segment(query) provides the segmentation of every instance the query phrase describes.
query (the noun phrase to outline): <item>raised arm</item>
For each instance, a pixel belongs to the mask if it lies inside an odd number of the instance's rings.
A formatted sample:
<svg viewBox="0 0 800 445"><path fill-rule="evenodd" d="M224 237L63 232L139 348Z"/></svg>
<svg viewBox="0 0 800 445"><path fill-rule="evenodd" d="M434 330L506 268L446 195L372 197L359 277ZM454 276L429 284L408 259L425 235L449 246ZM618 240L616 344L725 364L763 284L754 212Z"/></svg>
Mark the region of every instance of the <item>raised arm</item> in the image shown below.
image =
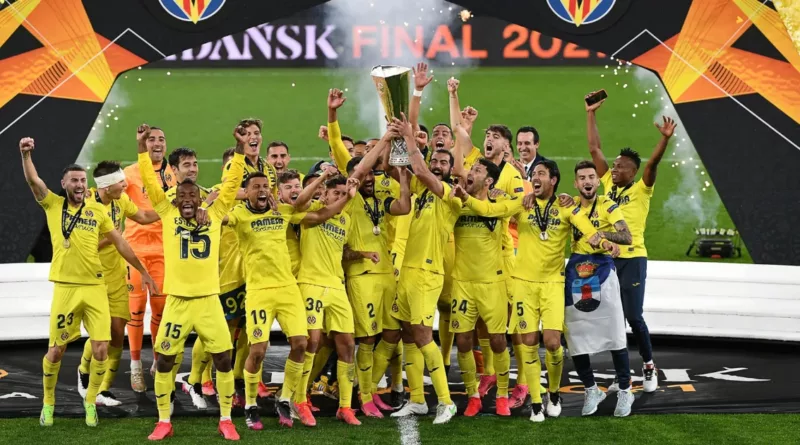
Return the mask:
<svg viewBox="0 0 800 445"><path fill-rule="evenodd" d="M105 233L105 238L109 240L116 248L117 250L124 259L142 275L142 283L143 289L148 288L152 294L158 294L160 293L154 281L150 276L148 272L141 263L128 243L116 229Z"/></svg>
<svg viewBox="0 0 800 445"><path fill-rule="evenodd" d="M146 141L150 133L150 128L147 124L143 124L137 128L138 156L138 163L141 176L147 195L152 204L155 209L161 202L166 200L166 196L156 176L153 165L146 146Z"/></svg>
<svg viewBox="0 0 800 445"><path fill-rule="evenodd" d="M234 130L233 135L237 142L230 168L227 173L226 178L222 183L216 202L220 207L215 210L221 218L226 215L234 203L240 190L244 174L244 148L248 145L247 132L243 126L239 125Z"/></svg>
<svg viewBox="0 0 800 445"><path fill-rule="evenodd" d="M390 206L389 211L390 214L396 216L408 214L411 210L410 189L410 185L411 173L405 167L397 169L400 186L400 194L399 199L393 200Z"/></svg>
<svg viewBox="0 0 800 445"><path fill-rule="evenodd" d="M459 185L454 185L452 194L461 200L465 207L470 209L480 216L489 217L504 218L516 215L523 210L522 199L512 198L514 199L507 199L497 202L492 202L488 200L480 200L471 196Z"/></svg>
<svg viewBox="0 0 800 445"><path fill-rule="evenodd" d="M360 182L350 177L347 182L347 190L348 192L345 196L333 203L324 207L319 210L307 213L304 217L301 222L304 226L311 227L321 224L336 215L343 211L348 202L356 195Z"/></svg>
<svg viewBox="0 0 800 445"><path fill-rule="evenodd" d="M451 128L455 128L461 120L461 110L459 102L458 94L459 80L452 77L447 81L447 85L449 97L449 115Z"/></svg>
<svg viewBox="0 0 800 445"><path fill-rule="evenodd" d="M465 180L468 172L464 167L464 160L467 154L471 151L473 146L471 138L471 132L478 115L478 111L471 107L466 107L460 115L461 117L459 121L453 128L456 138L455 147L453 151L454 158L453 175Z"/></svg>
<svg viewBox="0 0 800 445"><path fill-rule="evenodd" d="M335 166L327 166L323 171L321 175L314 179L305 187L303 189L293 204L295 208L300 211L307 209L317 189L328 179L338 173Z"/></svg>
<svg viewBox="0 0 800 445"><path fill-rule="evenodd" d="M642 177L642 180L647 187L652 187L655 182L657 174L657 168L665 152L669 142L669 140L672 136L677 125L674 120L665 116L662 116L663 124L654 123L656 127L662 135L644 169Z"/></svg>
<svg viewBox="0 0 800 445"><path fill-rule="evenodd" d="M425 187L438 197L442 198L444 194L444 187L440 179L431 172L421 152L415 142L411 125L406 119L405 115L401 113L402 120L395 118L390 125L390 129L402 135L407 144L409 157L414 174Z"/></svg>
<svg viewBox="0 0 800 445"><path fill-rule="evenodd" d="M587 137L590 154L595 165L596 165L598 176L603 177L609 168L606 160L601 149L601 145L599 133L596 121L596 110L604 103L605 99L589 106L584 100L584 103L587 115ZM593 92L585 96L585 99L595 93Z"/></svg>
<svg viewBox="0 0 800 445"><path fill-rule="evenodd" d="M160 220L159 216L155 211L151 210L144 210L140 209L134 214L127 217L141 225L148 225Z"/></svg>
<svg viewBox="0 0 800 445"><path fill-rule="evenodd" d="M39 176L33 163L31 155L34 148L34 138L25 137L20 140L19 146L22 158L23 170L26 181L27 182L37 201L42 201L47 195L49 190L44 182Z"/></svg>
<svg viewBox="0 0 800 445"><path fill-rule="evenodd" d="M422 93L424 89L433 79L433 75L427 76L428 66L425 62L420 62L414 67L412 67L415 87L415 91L411 98L409 108L409 118L414 134L420 131L419 120Z"/></svg>
<svg viewBox="0 0 800 445"><path fill-rule="evenodd" d="M387 131L373 149L368 152L354 169L350 176L352 178L362 181L368 172L372 171L377 163L389 146L392 138L398 136L392 132Z"/></svg>
<svg viewBox="0 0 800 445"><path fill-rule="evenodd" d="M343 142L342 137L342 133L338 121L337 110L345 103L346 99L343 95L342 91L338 89L330 89L328 95L327 101L328 111L328 123L327 132L328 142L335 162L339 170L343 175L347 175L346 166L350 160L351 156Z"/></svg>

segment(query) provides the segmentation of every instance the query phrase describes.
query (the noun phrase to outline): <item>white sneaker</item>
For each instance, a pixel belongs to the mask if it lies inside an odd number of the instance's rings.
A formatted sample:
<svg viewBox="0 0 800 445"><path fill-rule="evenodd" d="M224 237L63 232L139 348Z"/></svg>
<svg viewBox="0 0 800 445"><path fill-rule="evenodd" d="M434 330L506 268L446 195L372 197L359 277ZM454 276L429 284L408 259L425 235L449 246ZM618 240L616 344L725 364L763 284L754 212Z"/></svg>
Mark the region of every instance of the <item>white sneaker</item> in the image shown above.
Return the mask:
<svg viewBox="0 0 800 445"><path fill-rule="evenodd" d="M621 390L618 394L618 399L615 410L614 415L616 417L628 417L631 413L632 405L635 399L634 395L629 388L626 390Z"/></svg>
<svg viewBox="0 0 800 445"><path fill-rule="evenodd" d="M191 385L187 382L183 382L182 387L183 391L190 396L193 404L197 409L202 410L207 409L207 403L202 394L202 388L201 384ZM195 386L201 391L199 393L196 391Z"/></svg>
<svg viewBox="0 0 800 445"><path fill-rule="evenodd" d="M78 374L77 385L79 394L83 400L86 398L88 384L89 378L89 374L84 374L80 372L80 367L77 372ZM85 379L85 384L84 382Z"/></svg>
<svg viewBox="0 0 800 445"><path fill-rule="evenodd" d="M436 425L439 424L443 424L448 422L454 417L457 412L456 406L452 403L448 405L442 404L444 403L439 403L437 407L437 413L436 417L432 423Z"/></svg>
<svg viewBox="0 0 800 445"><path fill-rule="evenodd" d="M599 404L606 398L606 394L602 391L595 385L595 386L591 388L587 388L585 391L585 399L584 404L582 410L582 416L587 416L591 415L595 413Z"/></svg>
<svg viewBox="0 0 800 445"><path fill-rule="evenodd" d="M427 415L429 410L427 404L421 403L417 403L409 401L398 411L391 414L390 416L394 418L404 417L412 415Z"/></svg>
<svg viewBox="0 0 800 445"><path fill-rule="evenodd" d="M614 393L620 391L618 379L617 380L616 376L612 384L608 387L607 392L608 393Z"/></svg>
<svg viewBox="0 0 800 445"><path fill-rule="evenodd" d="M135 392L142 393L146 392L147 387L146 386L143 375L143 372L141 368L137 368L132 366L131 369L131 378L130 376L131 383L131 387Z"/></svg>
<svg viewBox="0 0 800 445"><path fill-rule="evenodd" d="M556 393L549 396L545 411L548 417L555 418L559 417L562 409L561 404L560 393Z"/></svg>
<svg viewBox="0 0 800 445"><path fill-rule="evenodd" d="M544 411L541 407L537 408L536 404L531 404L532 407L530 419L531 422L540 423L545 421L545 418Z"/></svg>
<svg viewBox="0 0 800 445"><path fill-rule="evenodd" d="M644 376L643 387L645 393L652 393L656 391L658 387L658 371L654 364L652 365L644 365L642 369L643 375Z"/></svg>
<svg viewBox="0 0 800 445"><path fill-rule="evenodd" d="M101 406L105 406L109 407L118 406L122 404L122 402L116 399L116 397L109 391L102 391L97 395L96 400L96 405Z"/></svg>

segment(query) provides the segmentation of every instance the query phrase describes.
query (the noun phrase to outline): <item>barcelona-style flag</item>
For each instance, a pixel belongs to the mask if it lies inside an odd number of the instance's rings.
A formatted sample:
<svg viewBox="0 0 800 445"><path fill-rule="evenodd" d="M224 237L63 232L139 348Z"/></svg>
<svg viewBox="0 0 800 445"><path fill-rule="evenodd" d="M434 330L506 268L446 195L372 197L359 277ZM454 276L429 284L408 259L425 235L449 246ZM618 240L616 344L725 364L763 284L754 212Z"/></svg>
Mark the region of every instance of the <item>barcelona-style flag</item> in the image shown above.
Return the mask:
<svg viewBox="0 0 800 445"><path fill-rule="evenodd" d="M209 18L218 12L224 4L226 0L158 0L163 8L172 16L182 21L191 22L195 24Z"/></svg>
<svg viewBox="0 0 800 445"><path fill-rule="evenodd" d="M616 0L547 0L550 9L561 19L578 27L582 25L594 23L600 20L608 14L614 7Z"/></svg>

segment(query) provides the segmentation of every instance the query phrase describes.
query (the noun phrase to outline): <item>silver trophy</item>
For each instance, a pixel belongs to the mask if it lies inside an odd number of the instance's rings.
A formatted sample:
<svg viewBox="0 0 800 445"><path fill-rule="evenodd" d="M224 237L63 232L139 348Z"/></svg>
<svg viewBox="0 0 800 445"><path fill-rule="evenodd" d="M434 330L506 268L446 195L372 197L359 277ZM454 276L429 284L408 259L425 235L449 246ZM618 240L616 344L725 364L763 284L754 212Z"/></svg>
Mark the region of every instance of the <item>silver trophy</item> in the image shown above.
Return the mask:
<svg viewBox="0 0 800 445"><path fill-rule="evenodd" d="M411 69L406 67L381 65L373 67L371 74L384 110L387 123L394 118L401 119L401 111L407 118L409 111L409 90ZM393 138L391 142L391 149L388 163L393 166L405 166L410 164L407 144L403 138Z"/></svg>

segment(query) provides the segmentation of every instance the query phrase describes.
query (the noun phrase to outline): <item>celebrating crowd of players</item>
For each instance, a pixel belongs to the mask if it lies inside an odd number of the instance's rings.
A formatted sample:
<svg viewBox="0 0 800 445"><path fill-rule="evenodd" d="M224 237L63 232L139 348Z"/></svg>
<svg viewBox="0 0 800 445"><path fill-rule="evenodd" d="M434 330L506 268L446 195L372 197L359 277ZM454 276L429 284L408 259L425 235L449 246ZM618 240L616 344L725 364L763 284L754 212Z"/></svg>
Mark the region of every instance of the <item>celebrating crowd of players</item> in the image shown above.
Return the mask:
<svg viewBox="0 0 800 445"><path fill-rule="evenodd" d="M240 438L230 416L232 404L242 404L248 429L263 429L256 398L270 396L260 377L274 319L278 321L290 344L281 391L274 399L280 425L292 426L294 418L309 426L316 425L308 389L334 354L340 421L359 426L351 399L356 384L360 410L368 417L427 415L422 373L427 368L439 401L434 424L446 423L458 412L449 394L447 374L453 342L468 398L464 416L478 415L487 391L496 386L495 412L504 417L531 398L531 422L561 414L560 385L564 361L563 333L575 368L586 389L582 415L592 415L606 395L594 382L589 355L609 350L618 376L608 392L619 392L615 416L629 416L633 400L625 331L626 318L636 337L643 363L643 390L656 391L657 379L647 327L642 316L647 258L643 237L658 164L676 127L670 118L655 126L662 135L639 180L640 156L626 147L609 167L601 149L595 114L603 101L586 106L590 161L578 162L573 171L578 195L557 194L562 175L557 164L539 154L539 133L532 127L521 127L514 136L504 124L486 126L482 151L471 144L477 110L459 107L458 80L449 79L450 124L436 124L430 132L418 122L421 95L432 79L424 63L414 68L415 90L408 115L390 121L382 138L358 142L342 134L336 114L346 101L339 89L328 94L328 122L319 135L329 143L331 162L318 162L305 176L291 169L288 144L273 141L262 159L262 122L253 118L241 121L232 133L237 145L224 153L221 183L209 189L197 184L198 166L195 151L181 147L168 153L164 130L144 124L137 129L138 162L122 170L116 161L101 161L93 171L96 188L89 189L85 169L74 164L64 169L61 182L66 198L52 193L38 176L32 160L33 138L20 140L25 178L46 214L54 250L49 280L55 282L48 351L43 361L44 402L40 425L52 426L57 378L65 346L79 337L82 322L89 334L77 376L89 426L98 425L96 405L120 405L110 389L120 365L126 323L131 351L131 386L137 393L146 391L141 359L144 314L149 300L154 354L152 373L159 418L150 440L171 437L175 378L189 333L196 332L190 375L183 388L197 408L206 409L206 396L219 395L219 431L227 440ZM411 165L398 168L387 163L392 139L405 139ZM391 369L392 404L387 404L375 390L387 370ZM509 392L510 356L506 338L511 339L518 367L516 385ZM545 345L546 388L541 386L540 342ZM408 402L397 404L404 396L401 363L411 391ZM438 310L440 347L434 343L432 326ZM567 241L572 251L565 269ZM211 365L216 369L216 385L212 384ZM521 159L514 159L513 139Z"/></svg>

